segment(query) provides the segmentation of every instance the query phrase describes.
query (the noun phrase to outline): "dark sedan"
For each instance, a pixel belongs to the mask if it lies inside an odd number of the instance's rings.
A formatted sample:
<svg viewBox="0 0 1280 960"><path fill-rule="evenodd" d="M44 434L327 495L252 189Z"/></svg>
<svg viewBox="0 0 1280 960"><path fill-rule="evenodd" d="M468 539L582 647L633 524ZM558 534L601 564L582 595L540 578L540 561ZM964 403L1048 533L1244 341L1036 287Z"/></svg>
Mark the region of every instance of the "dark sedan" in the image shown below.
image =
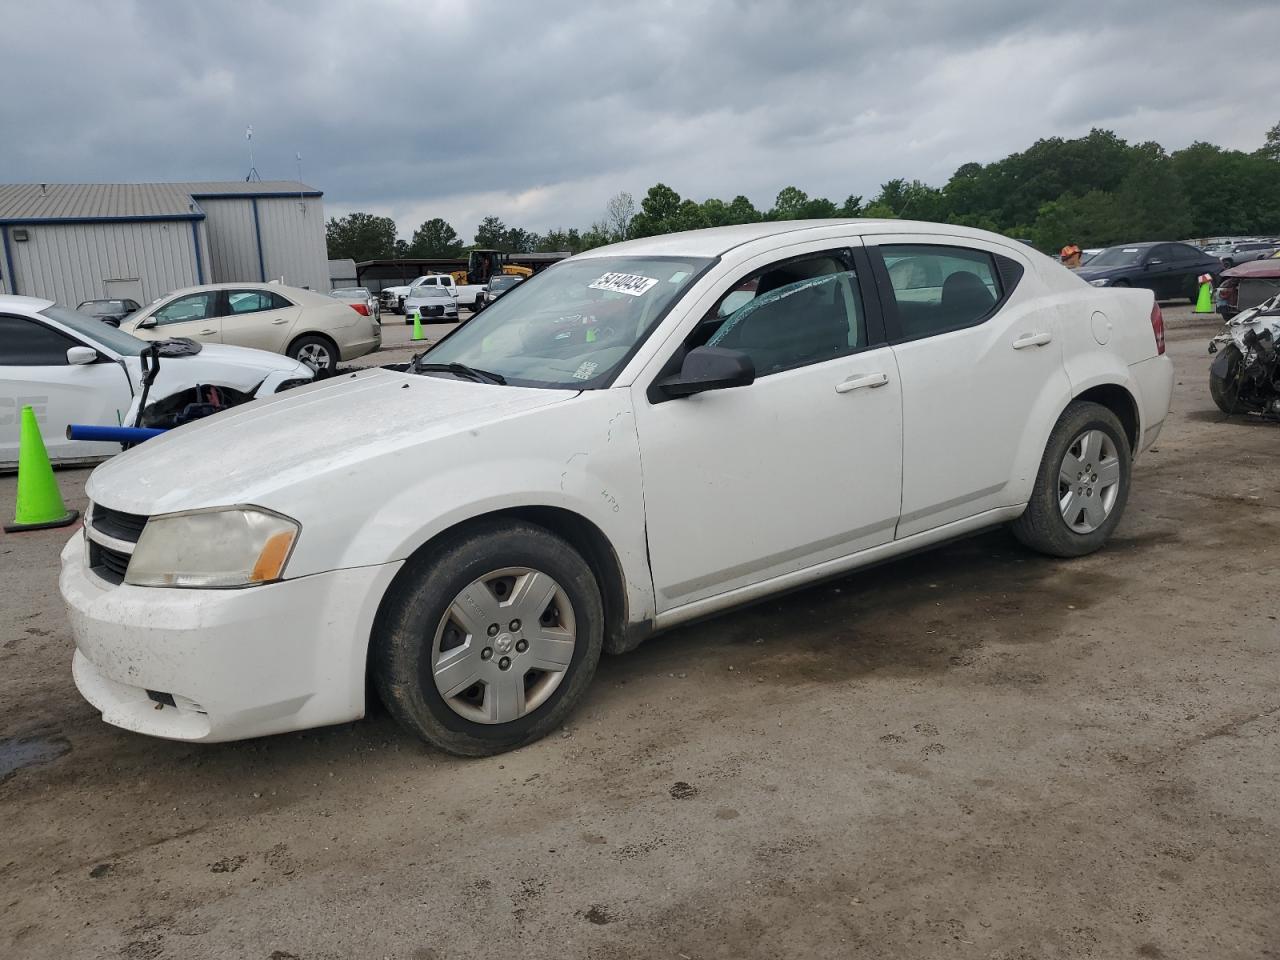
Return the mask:
<svg viewBox="0 0 1280 960"><path fill-rule="evenodd" d="M140 305L133 299L98 299L85 301L79 304L76 310L90 315L114 327L118 327L124 317L140 309Z"/></svg>
<svg viewBox="0 0 1280 960"><path fill-rule="evenodd" d="M1152 290L1159 301L1185 297L1195 302L1198 292L1198 277L1207 274L1216 279L1222 268L1222 261L1187 244L1170 242L1142 242L1105 248L1075 273L1094 286L1138 287Z"/></svg>

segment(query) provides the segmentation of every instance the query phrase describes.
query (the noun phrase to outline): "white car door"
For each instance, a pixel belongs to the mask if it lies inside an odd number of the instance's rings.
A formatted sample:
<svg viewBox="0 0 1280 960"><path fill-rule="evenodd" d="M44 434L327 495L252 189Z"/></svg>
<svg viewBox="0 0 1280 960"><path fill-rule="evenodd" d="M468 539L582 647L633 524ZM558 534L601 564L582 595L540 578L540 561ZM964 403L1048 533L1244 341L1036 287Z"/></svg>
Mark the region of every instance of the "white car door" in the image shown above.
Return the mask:
<svg viewBox="0 0 1280 960"><path fill-rule="evenodd" d="M70 441L65 436L69 423L118 426L133 400L126 373L119 364L104 357L99 363L71 364L66 356L69 347L90 346L32 318L10 314L0 314L0 466L11 467L17 464L22 407L31 406L51 461L116 455L121 449L118 443Z"/></svg>
<svg viewBox="0 0 1280 960"><path fill-rule="evenodd" d="M896 536L901 538L1017 502L1009 488L1018 470L1035 472L1054 418L1071 395L1062 359L1058 307L1041 298L1034 271L1012 251L986 241L935 236L893 235L867 238L867 251L877 272L886 325L901 378L903 422L902 513Z"/></svg>
<svg viewBox="0 0 1280 960"><path fill-rule="evenodd" d="M877 310L868 307L867 264L860 250L837 249L829 242L799 246L785 261L776 253L749 260L704 298L680 343L651 366L632 388L641 452L649 550L659 613L851 554L891 540L899 513L901 432L898 376L891 348L884 344ZM703 345L734 349L750 355L757 369L754 384L666 400L651 385L677 369L685 351Z"/></svg>

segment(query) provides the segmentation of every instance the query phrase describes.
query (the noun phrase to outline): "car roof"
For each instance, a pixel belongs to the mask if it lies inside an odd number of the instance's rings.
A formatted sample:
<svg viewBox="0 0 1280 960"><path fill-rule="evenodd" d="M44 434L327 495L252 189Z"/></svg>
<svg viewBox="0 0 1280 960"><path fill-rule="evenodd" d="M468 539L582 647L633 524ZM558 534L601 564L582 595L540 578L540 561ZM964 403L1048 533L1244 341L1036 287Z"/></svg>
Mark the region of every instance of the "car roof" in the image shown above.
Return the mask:
<svg viewBox="0 0 1280 960"><path fill-rule="evenodd" d="M0 310L14 310L30 312L37 312L55 304L52 300L41 298L9 294L0 294Z"/></svg>
<svg viewBox="0 0 1280 960"><path fill-rule="evenodd" d="M307 299L314 298L333 299L316 291L293 287L277 283L249 282L233 282L229 283L206 284L187 287L171 291L159 299L167 299L174 296L196 293L226 290L253 290L272 291L284 294L295 299Z"/></svg>

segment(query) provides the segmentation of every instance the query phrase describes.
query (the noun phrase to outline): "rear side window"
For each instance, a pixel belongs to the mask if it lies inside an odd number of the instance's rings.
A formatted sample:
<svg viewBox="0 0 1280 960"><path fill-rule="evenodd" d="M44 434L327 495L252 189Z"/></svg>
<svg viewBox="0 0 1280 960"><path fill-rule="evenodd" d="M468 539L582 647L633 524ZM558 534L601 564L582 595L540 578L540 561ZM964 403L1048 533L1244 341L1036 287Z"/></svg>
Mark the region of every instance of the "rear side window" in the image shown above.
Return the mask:
<svg viewBox="0 0 1280 960"><path fill-rule="evenodd" d="M62 366L68 364L66 353L69 348L80 344L52 329L29 319L9 316L0 316L0 366Z"/></svg>
<svg viewBox="0 0 1280 960"><path fill-rule="evenodd" d="M271 292L261 291L229 291L227 295L228 313L233 314L241 314L265 311L275 309Z"/></svg>
<svg viewBox="0 0 1280 960"><path fill-rule="evenodd" d="M928 245L886 245L879 248L893 295L901 339L915 339L975 325L989 317L1021 276L1021 267L1013 260L970 248Z"/></svg>

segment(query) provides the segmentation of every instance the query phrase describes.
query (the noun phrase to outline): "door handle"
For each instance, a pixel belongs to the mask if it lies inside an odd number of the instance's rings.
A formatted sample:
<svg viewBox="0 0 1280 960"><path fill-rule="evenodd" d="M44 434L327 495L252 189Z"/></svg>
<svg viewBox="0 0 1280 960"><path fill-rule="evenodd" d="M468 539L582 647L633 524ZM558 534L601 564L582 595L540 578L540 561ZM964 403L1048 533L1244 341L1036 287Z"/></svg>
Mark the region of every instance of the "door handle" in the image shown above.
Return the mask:
<svg viewBox="0 0 1280 960"><path fill-rule="evenodd" d="M284 318L278 318L271 321L271 325L280 325L285 323L288 321Z"/></svg>
<svg viewBox="0 0 1280 960"><path fill-rule="evenodd" d="M851 376L835 386L836 392L843 394L864 387L873 388L886 385L889 379L887 375L883 373L868 374Z"/></svg>
<svg viewBox="0 0 1280 960"><path fill-rule="evenodd" d="M1030 347L1048 344L1052 338L1051 333L1047 332L1024 334L1013 341L1012 346L1014 350L1019 350Z"/></svg>
<svg viewBox="0 0 1280 960"><path fill-rule="evenodd" d="M217 329L207 329L199 331L200 335L213 335L217 333Z"/></svg>

